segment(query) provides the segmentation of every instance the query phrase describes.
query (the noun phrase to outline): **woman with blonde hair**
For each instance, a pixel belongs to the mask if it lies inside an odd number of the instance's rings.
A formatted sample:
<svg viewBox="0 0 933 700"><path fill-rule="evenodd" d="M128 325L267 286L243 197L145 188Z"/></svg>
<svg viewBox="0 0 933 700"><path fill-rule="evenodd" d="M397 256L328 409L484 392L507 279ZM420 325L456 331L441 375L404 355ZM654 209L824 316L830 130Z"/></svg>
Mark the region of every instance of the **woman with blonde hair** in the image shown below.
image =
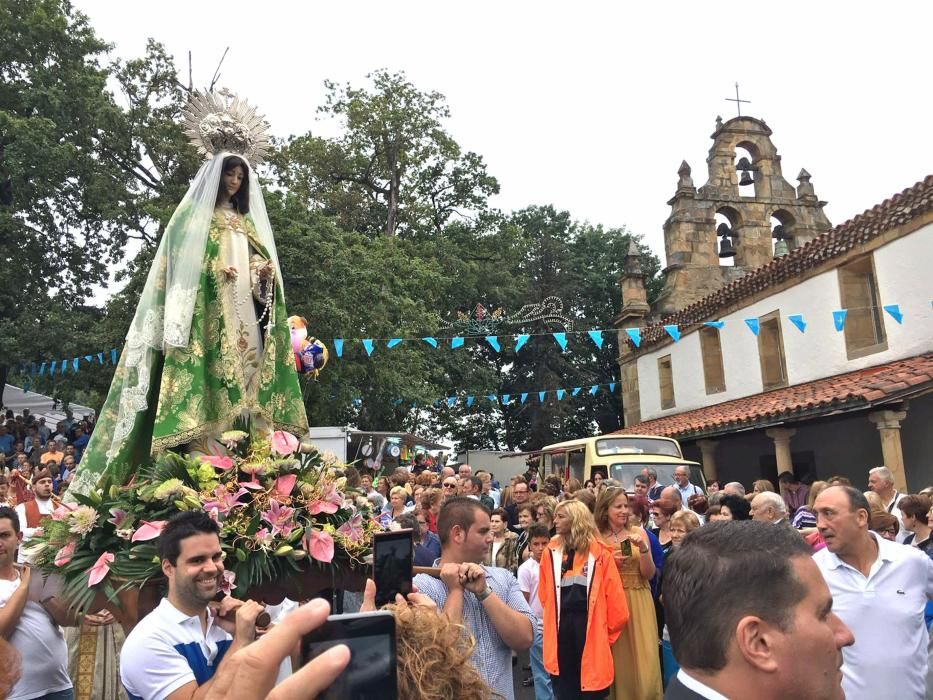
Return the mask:
<svg viewBox="0 0 933 700"><path fill-rule="evenodd" d="M630 617L620 576L610 548L600 539L593 516L584 504L575 499L559 503L555 511L555 526L557 533L545 549L540 562L539 597L543 611L543 664L551 676L557 700L575 700L579 698L605 698L614 680L614 667L611 648Z"/></svg>
<svg viewBox="0 0 933 700"><path fill-rule="evenodd" d="M876 493L872 491L865 491L864 495L870 507L872 513L877 512L886 512L884 504L880 496Z"/></svg>
<svg viewBox="0 0 933 700"><path fill-rule="evenodd" d="M753 482L752 487L752 496L765 492L777 492L775 486L768 479L761 479Z"/></svg>
<svg viewBox="0 0 933 700"><path fill-rule="evenodd" d="M661 670L657 653L659 641L655 608L650 582L655 575L656 569L651 554L648 534L631 512L628 496L623 488L606 488L598 496L594 514L595 522L603 541L612 548L613 558L621 577L631 620L612 647L615 677L609 697L615 700L661 700L663 694Z"/></svg>

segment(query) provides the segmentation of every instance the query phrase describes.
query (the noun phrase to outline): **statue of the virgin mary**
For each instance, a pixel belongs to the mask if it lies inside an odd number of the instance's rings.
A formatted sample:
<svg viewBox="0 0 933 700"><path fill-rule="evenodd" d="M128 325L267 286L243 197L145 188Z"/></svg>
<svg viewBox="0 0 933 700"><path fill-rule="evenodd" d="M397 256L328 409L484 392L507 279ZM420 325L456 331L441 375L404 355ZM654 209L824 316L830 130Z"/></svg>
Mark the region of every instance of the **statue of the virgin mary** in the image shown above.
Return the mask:
<svg viewBox="0 0 933 700"><path fill-rule="evenodd" d="M301 435L307 432L307 421L291 347L280 267L261 191L254 169L268 149L267 125L246 102L225 91L195 94L184 112L186 132L206 159L161 238L106 400L70 490L85 494L105 472L122 483L159 452L173 447L189 453L215 453L223 449L218 436L243 418L254 433L282 429Z"/></svg>

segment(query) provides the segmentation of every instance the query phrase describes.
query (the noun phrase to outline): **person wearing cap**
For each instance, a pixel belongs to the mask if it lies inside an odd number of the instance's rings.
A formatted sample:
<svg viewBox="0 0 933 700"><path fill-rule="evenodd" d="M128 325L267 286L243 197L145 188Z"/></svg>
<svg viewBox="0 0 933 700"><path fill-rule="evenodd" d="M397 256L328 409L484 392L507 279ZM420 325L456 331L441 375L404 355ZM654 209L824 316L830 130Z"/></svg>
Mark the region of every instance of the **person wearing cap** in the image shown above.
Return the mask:
<svg viewBox="0 0 933 700"><path fill-rule="evenodd" d="M29 540L37 534L41 534L41 523L44 518L51 516L55 506L52 498L53 480L51 473L47 468L43 467L35 471L32 478L32 491L34 495L34 499L27 501L16 506L16 512L22 526L22 543L19 548L18 563L31 563L30 558L24 551Z"/></svg>

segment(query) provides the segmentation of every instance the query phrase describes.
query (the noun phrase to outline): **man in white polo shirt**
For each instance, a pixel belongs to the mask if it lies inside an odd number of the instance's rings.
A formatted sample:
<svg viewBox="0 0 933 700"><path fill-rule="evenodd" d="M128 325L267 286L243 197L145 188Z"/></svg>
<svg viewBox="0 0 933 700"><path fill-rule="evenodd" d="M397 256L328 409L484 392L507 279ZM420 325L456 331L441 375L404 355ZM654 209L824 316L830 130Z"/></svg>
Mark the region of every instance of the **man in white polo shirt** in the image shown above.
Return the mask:
<svg viewBox="0 0 933 700"><path fill-rule="evenodd" d="M818 529L826 543L826 548L816 553L813 558L823 575L833 596L833 609L854 633L856 643L844 649L843 686L847 700L877 700L881 698L897 698L901 700L923 700L926 692L928 630L924 623L924 611L927 600L933 598L933 560L917 549L885 540L869 530L870 507L863 494L853 487L837 486L823 490L814 503Z"/></svg>
<svg viewBox="0 0 933 700"><path fill-rule="evenodd" d="M215 617L208 605L215 598L224 569L218 526L206 513L190 511L178 514L169 521L158 539L162 570L168 580L168 595L155 610L140 621L126 639L120 657L121 680L131 700L190 700L204 697L216 672L228 656L255 640L255 621L263 607L252 601L241 602L228 597L223 600Z"/></svg>

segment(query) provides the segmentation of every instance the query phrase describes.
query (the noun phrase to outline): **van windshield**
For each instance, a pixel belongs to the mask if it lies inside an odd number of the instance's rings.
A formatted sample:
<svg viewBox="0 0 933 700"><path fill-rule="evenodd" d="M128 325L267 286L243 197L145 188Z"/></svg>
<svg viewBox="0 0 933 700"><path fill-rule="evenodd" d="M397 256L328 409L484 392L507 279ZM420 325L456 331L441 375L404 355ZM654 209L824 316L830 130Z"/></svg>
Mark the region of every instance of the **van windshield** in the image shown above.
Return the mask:
<svg viewBox="0 0 933 700"><path fill-rule="evenodd" d="M596 451L598 456L607 456L627 454L634 455L642 454L668 456L681 458L682 456L677 443L669 440L656 438L632 437L621 436L596 440Z"/></svg>
<svg viewBox="0 0 933 700"><path fill-rule="evenodd" d="M653 469L657 472L657 481L660 486L674 485L674 469L682 464L675 462L668 464L653 464L649 465L630 462L618 463L609 464L609 477L620 482L625 489L630 492L634 490L634 477L642 473L643 469L647 467ZM705 492L707 487L700 467L690 466L690 482L698 486Z"/></svg>

